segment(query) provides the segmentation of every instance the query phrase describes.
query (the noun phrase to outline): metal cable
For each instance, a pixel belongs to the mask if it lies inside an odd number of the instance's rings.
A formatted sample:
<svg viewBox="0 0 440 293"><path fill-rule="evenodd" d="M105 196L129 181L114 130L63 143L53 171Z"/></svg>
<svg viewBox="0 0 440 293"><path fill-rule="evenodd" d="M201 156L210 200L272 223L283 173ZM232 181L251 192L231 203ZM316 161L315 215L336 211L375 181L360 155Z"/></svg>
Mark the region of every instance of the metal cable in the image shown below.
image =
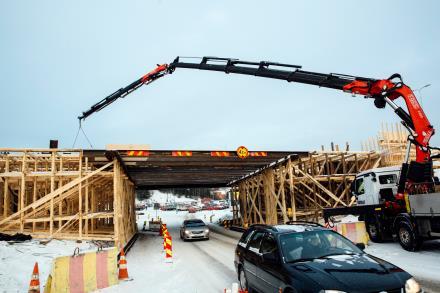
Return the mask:
<svg viewBox="0 0 440 293"><path fill-rule="evenodd" d="M74 148L80 131L81 131L89 144L92 149L93 147L93 146L91 142L85 132L83 128L82 127L81 120L79 120L79 127L73 143L72 148Z"/></svg>

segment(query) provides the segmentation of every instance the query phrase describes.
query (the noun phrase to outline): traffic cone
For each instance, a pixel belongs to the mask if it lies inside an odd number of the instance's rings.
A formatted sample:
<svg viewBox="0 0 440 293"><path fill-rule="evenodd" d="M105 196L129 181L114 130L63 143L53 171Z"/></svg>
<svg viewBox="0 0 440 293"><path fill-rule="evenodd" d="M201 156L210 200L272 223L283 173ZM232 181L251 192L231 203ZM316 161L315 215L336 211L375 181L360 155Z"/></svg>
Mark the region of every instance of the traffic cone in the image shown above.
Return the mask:
<svg viewBox="0 0 440 293"><path fill-rule="evenodd" d="M39 293L40 291L39 271L38 267L38 263L36 262L34 266L32 276L31 274L31 279L28 292L31 293Z"/></svg>
<svg viewBox="0 0 440 293"><path fill-rule="evenodd" d="M129 279L127 267L127 262L125 256L124 250L122 248L120 254L120 259L118 264L119 266L118 279L121 280L127 280Z"/></svg>

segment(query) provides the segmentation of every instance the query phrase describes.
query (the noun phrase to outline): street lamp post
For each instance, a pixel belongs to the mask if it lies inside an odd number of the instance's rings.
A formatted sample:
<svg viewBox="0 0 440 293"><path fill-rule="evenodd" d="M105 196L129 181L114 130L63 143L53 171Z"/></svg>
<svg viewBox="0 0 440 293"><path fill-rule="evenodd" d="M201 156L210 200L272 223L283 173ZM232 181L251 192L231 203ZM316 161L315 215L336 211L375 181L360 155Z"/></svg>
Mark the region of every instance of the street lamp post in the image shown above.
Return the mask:
<svg viewBox="0 0 440 293"><path fill-rule="evenodd" d="M421 94L421 90L430 86L431 86L431 84L427 84L415 90L414 91L414 92L418 92L418 96L420 97L421 105L423 108L423 98Z"/></svg>

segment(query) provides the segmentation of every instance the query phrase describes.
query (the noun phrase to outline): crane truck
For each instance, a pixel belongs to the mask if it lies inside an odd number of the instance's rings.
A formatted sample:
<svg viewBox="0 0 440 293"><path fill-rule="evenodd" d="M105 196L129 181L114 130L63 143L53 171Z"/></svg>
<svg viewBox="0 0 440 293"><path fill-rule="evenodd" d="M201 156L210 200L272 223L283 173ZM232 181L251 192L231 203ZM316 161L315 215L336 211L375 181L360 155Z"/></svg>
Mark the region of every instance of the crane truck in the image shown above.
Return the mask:
<svg viewBox="0 0 440 293"><path fill-rule="evenodd" d="M253 62L230 58L202 57L198 62L177 56L172 63L159 65L154 69L129 85L116 91L94 105L77 118L81 121L101 110L118 99L126 96L143 85L150 83L181 68L223 72L229 74L241 74L307 84L339 90L355 95L361 95L374 100L374 105L381 109L387 105L391 107L409 133L406 158L401 166L368 170L358 174L352 184L351 189L352 193L357 199L357 204L351 207L329 208L322 210L326 223L330 223L333 216L338 215L353 214L365 221L368 233L373 241L379 242L391 237L397 238L404 249L411 251L419 249L424 239L440 238L440 194L438 177L434 177L432 159L440 155L431 155L431 149L440 150L430 146L429 142L435 131L425 114L411 88L404 83L400 74L394 74L385 79L378 79L334 73L321 73L302 70L302 66L267 61ZM409 154L412 144L416 149L416 160L409 162ZM407 112L393 101L403 98L407 108Z"/></svg>

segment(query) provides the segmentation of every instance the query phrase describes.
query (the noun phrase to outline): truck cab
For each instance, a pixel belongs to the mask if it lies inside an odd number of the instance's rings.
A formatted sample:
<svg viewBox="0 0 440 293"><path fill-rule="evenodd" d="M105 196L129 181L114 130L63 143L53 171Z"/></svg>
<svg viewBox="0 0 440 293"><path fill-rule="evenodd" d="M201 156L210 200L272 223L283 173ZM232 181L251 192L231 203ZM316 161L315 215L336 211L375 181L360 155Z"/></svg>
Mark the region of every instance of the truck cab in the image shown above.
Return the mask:
<svg viewBox="0 0 440 293"><path fill-rule="evenodd" d="M351 189L352 193L357 199L357 205L376 205L383 204L387 200L391 199L397 191L397 184L400 173L400 167L396 166L391 167L387 167L371 169L358 174L352 184Z"/></svg>

